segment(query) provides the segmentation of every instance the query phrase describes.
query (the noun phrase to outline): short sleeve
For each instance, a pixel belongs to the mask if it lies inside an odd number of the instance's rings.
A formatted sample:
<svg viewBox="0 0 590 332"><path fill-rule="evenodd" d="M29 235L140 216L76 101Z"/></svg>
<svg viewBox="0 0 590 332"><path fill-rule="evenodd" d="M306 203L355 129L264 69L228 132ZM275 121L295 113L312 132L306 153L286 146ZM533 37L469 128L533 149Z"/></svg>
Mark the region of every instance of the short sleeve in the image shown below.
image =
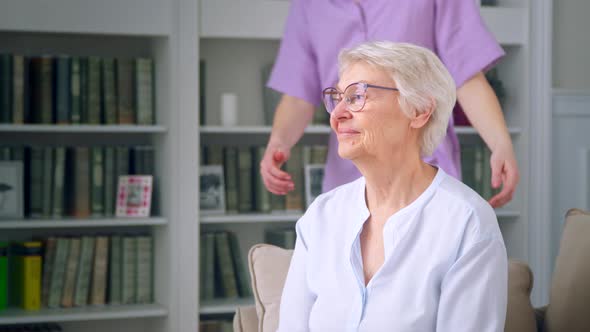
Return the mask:
<svg viewBox="0 0 590 332"><path fill-rule="evenodd" d="M436 0L435 33L436 52L446 66L453 77L457 87L461 87L465 82L479 72L489 70L505 54L493 35L487 28L479 12L479 8L475 0Z"/></svg>
<svg viewBox="0 0 590 332"><path fill-rule="evenodd" d="M320 80L318 72L316 59L310 38L310 34L308 30L307 17L304 6L304 1L300 0L292 0L290 7L285 29L278 54L269 80L267 86L284 94L302 99L312 104L316 105L321 101Z"/></svg>

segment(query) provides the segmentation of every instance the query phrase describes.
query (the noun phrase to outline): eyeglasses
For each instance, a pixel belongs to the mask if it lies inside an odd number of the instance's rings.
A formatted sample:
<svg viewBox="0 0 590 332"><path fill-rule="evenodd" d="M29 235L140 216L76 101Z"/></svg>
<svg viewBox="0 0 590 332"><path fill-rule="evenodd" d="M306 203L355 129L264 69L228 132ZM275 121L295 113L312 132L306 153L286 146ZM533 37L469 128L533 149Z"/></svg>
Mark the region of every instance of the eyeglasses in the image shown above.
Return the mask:
<svg viewBox="0 0 590 332"><path fill-rule="evenodd" d="M323 90L323 100L327 112L331 114L335 108L343 99L346 103L346 107L349 111L358 112L362 110L366 101L366 92L368 88L375 88L394 91L399 91L399 89L395 88L374 85L362 82L356 82L358 83L353 83L346 87L345 92L340 92L337 88L329 87Z"/></svg>

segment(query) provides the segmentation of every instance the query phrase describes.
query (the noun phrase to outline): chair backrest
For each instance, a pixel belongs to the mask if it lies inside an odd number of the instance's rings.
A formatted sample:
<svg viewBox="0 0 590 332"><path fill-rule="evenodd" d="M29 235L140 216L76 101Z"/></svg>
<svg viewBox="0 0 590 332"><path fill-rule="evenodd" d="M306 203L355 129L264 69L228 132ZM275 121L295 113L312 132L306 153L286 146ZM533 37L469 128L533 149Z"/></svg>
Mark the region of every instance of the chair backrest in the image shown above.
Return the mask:
<svg viewBox="0 0 590 332"><path fill-rule="evenodd" d="M564 331L573 332L590 330L590 223L590 212L574 209L567 211L558 254L552 279L549 302L545 320L545 332L559 332Z"/></svg>

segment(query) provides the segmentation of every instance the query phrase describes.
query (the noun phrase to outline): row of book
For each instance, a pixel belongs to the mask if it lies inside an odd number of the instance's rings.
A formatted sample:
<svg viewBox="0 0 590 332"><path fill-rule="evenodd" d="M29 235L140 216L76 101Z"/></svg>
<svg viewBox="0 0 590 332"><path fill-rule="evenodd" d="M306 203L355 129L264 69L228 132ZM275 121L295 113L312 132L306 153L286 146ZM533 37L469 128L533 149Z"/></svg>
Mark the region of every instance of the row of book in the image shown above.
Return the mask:
<svg viewBox="0 0 590 332"><path fill-rule="evenodd" d="M296 146L291 150L290 157L285 166L285 170L290 173L295 184L295 189L284 196L274 195L267 191L263 183L259 169L259 165L266 148L262 146L243 146L237 147L229 146L212 145L202 147L202 160L205 165L219 165L223 166L225 204L225 213L235 213L283 211L303 211L313 198L308 194L311 189L316 193L319 187L320 192L322 178L314 177L308 181L308 192L306 192L306 181L304 171L306 165L324 165L326 159L327 147L322 145L306 146Z"/></svg>
<svg viewBox="0 0 590 332"><path fill-rule="evenodd" d="M147 235L136 235L49 237L42 240L12 243L0 242L0 309L4 309L8 306L15 306L27 310L38 310L42 308L66 308L90 305L151 303L153 298L153 238Z"/></svg>
<svg viewBox="0 0 590 332"><path fill-rule="evenodd" d="M80 218L110 216L114 215L117 190L117 183L119 176L132 174L141 175L154 175L154 146L136 146L132 147L120 146L69 147L59 146L57 147L0 147L0 160L8 160L19 161L23 163L24 175L21 181L24 191L24 215L33 218L44 218L70 216Z"/></svg>
<svg viewBox="0 0 590 332"><path fill-rule="evenodd" d="M27 56L6 53L0 55L0 123L75 124L133 124L150 125L155 122L154 107L154 67L153 60L149 58L111 58L62 55L54 56Z"/></svg>
<svg viewBox="0 0 590 332"><path fill-rule="evenodd" d="M62 327L55 323L43 323L41 324L16 324L6 325L0 326L0 332L59 332L63 331Z"/></svg>
<svg viewBox="0 0 590 332"><path fill-rule="evenodd" d="M482 141L481 143L461 144L461 165L462 181L481 196L486 199L490 198L501 190L500 188L492 188L491 183L491 169L490 162L491 152Z"/></svg>

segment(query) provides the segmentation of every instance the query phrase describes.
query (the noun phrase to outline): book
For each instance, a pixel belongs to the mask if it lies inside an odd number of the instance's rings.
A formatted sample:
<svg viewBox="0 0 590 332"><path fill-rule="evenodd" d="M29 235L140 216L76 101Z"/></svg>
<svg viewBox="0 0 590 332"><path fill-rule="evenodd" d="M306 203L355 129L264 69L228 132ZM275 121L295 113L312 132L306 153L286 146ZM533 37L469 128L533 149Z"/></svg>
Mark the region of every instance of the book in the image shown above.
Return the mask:
<svg viewBox="0 0 590 332"><path fill-rule="evenodd" d="M115 211L116 192L117 188L116 177L117 179L116 172L115 147L105 147L104 152L104 216L109 217L114 215Z"/></svg>
<svg viewBox="0 0 590 332"><path fill-rule="evenodd" d="M253 190L252 175L252 154L250 148L245 146L238 147L238 212L243 213L252 212L252 194Z"/></svg>
<svg viewBox="0 0 590 332"><path fill-rule="evenodd" d="M49 297L54 260L55 260L55 249L57 242L57 237L50 237L45 239L44 250L43 264L42 277L42 290L41 299L43 307L47 307L49 302Z"/></svg>
<svg viewBox="0 0 590 332"><path fill-rule="evenodd" d="M200 263L201 267L200 272L200 298L203 300L212 300L215 296L215 259L216 255L215 250L215 234L211 232L208 232L200 235L201 240L200 245Z"/></svg>
<svg viewBox="0 0 590 332"><path fill-rule="evenodd" d="M216 255L216 267L219 272L220 279L219 279L221 286L223 297L228 298L236 298L239 296L238 289L236 272L234 268L233 260L230 246L228 233L223 231L215 233Z"/></svg>
<svg viewBox="0 0 590 332"><path fill-rule="evenodd" d="M54 80L55 94L55 122L58 124L69 124L71 116L70 103L70 85L71 81L70 64L70 57L65 55L60 55L54 59L55 76Z"/></svg>
<svg viewBox="0 0 590 332"><path fill-rule="evenodd" d="M122 300L121 295L122 263L122 237L119 235L113 235L110 239L110 246L108 263L109 265L108 269L109 273L108 284L108 304L121 304Z"/></svg>
<svg viewBox="0 0 590 332"><path fill-rule="evenodd" d="M42 176L41 190L42 190L41 196L42 198L42 207L41 216L45 218L51 217L52 213L52 208L53 200L52 193L53 187L53 183L54 149L51 147L43 147Z"/></svg>
<svg viewBox="0 0 590 332"><path fill-rule="evenodd" d="M104 174L104 152L102 147L91 147L91 179L90 189L91 199L91 215L95 217L99 217L104 215L104 199L105 195Z"/></svg>
<svg viewBox="0 0 590 332"><path fill-rule="evenodd" d="M236 147L225 147L224 152L224 172L226 191L225 189L226 199L226 210L228 213L237 212L239 207L238 192L238 151Z"/></svg>
<svg viewBox="0 0 590 332"><path fill-rule="evenodd" d="M103 115L101 111L101 100L100 96L101 84L101 72L100 68L101 60L98 56L91 56L87 58L86 95L87 96L86 103L87 112L86 124L102 124Z"/></svg>
<svg viewBox="0 0 590 332"><path fill-rule="evenodd" d="M9 270L8 265L8 252L9 246L8 242L0 242L0 312L7 308L8 304L8 274Z"/></svg>
<svg viewBox="0 0 590 332"><path fill-rule="evenodd" d="M91 278L93 267L93 263L95 244L95 238L90 236L83 236L81 240L81 248L75 286L74 303L75 306L84 306L88 304L88 299L89 295Z"/></svg>
<svg viewBox="0 0 590 332"><path fill-rule="evenodd" d="M199 125L206 125L206 106L205 104L206 98L205 94L206 90L206 63L202 58L199 62Z"/></svg>
<svg viewBox="0 0 590 332"><path fill-rule="evenodd" d="M0 123L13 123L12 106L12 58L11 54L0 54Z"/></svg>
<svg viewBox="0 0 590 332"><path fill-rule="evenodd" d="M136 296L135 303L145 304L146 303L151 303L153 299L153 251L152 236L138 236L136 239L137 245L136 262L136 290L135 294Z"/></svg>
<svg viewBox="0 0 590 332"><path fill-rule="evenodd" d="M267 190L265 186L261 175L258 167L264 155L265 151L265 146L252 147L252 152L254 157L253 168L253 176L254 200L254 210L261 212L266 213L271 211L271 193Z"/></svg>
<svg viewBox="0 0 590 332"><path fill-rule="evenodd" d="M116 91L115 60L112 58L103 58L102 61L101 71L102 75L102 88L101 90L102 98L101 98L103 106L104 123L108 125L118 124L118 121Z"/></svg>
<svg viewBox="0 0 590 332"><path fill-rule="evenodd" d="M12 280L15 284L14 291L14 297L18 305L25 310L39 310L41 307L41 270L42 260L41 256L42 248L42 243L38 241L29 241L20 243L14 248L13 273Z"/></svg>
<svg viewBox="0 0 590 332"><path fill-rule="evenodd" d="M51 194L52 202L52 210L51 215L54 217L60 217L64 215L64 208L65 186L65 175L66 151L65 147L56 147L54 153L53 181L52 196Z"/></svg>
<svg viewBox="0 0 590 332"><path fill-rule="evenodd" d="M107 268L108 260L109 238L106 236L97 236L95 240L95 246L90 289L90 305L104 305L106 302Z"/></svg>
<svg viewBox="0 0 590 332"><path fill-rule="evenodd" d="M153 100L154 96L153 87L154 82L153 73L153 63L152 59L146 58L137 58L135 62L135 88L136 114L137 124L144 125L150 125L154 124L154 105Z"/></svg>
<svg viewBox="0 0 590 332"><path fill-rule="evenodd" d="M135 108L133 100L134 98L133 71L133 59L117 58L116 61L117 95L117 102L118 120L119 124L135 124Z"/></svg>
<svg viewBox="0 0 590 332"><path fill-rule="evenodd" d="M53 108L54 102L53 95L54 97L53 74L52 57L48 56L43 56L41 57L35 57L31 58L31 70L30 74L31 78L31 96L32 106L31 114L33 123L46 124L50 124L54 123L54 112Z"/></svg>
<svg viewBox="0 0 590 332"><path fill-rule="evenodd" d="M28 121L28 113L27 109L29 99L27 95L29 89L28 86L29 81L27 77L28 75L27 62L24 55L13 55L12 68L12 123L17 124L22 124Z"/></svg>
<svg viewBox="0 0 590 332"><path fill-rule="evenodd" d="M80 124L82 120L82 103L81 76L81 58L76 56L71 58L70 62L71 66L70 75L70 123L75 124Z"/></svg>
<svg viewBox="0 0 590 332"><path fill-rule="evenodd" d="M296 146L291 149L290 159L286 163L286 171L290 174L295 186L294 190L288 192L285 198L285 209L289 211L302 211L304 208L304 189L303 154L302 148L300 146Z"/></svg>
<svg viewBox="0 0 590 332"><path fill-rule="evenodd" d="M28 212L29 217L34 218L42 217L43 209L43 174L44 152L43 148L39 147L30 147L30 158L28 177L28 197L27 201L29 205Z"/></svg>
<svg viewBox="0 0 590 332"><path fill-rule="evenodd" d="M122 304L131 304L135 303L136 297L136 280L137 282L136 269L137 241L135 237L131 236L123 236L122 265L122 283L121 288Z"/></svg>
<svg viewBox="0 0 590 332"><path fill-rule="evenodd" d="M239 293L240 297L248 298L252 296L249 276L245 266L241 251L236 234L231 232L227 232L234 269L236 276Z"/></svg>
<svg viewBox="0 0 590 332"><path fill-rule="evenodd" d="M81 248L81 238L71 238L70 241L69 252L67 258L67 263L65 273L62 296L61 297L61 306L67 308L74 306L74 296L76 283L77 271L80 258Z"/></svg>
<svg viewBox="0 0 590 332"><path fill-rule="evenodd" d="M90 216L90 151L88 147L76 147L72 150L73 154L71 159L72 165L69 174L73 174L69 181L70 185L68 192L69 192L70 203L69 203L71 215L77 218L86 218Z"/></svg>
<svg viewBox="0 0 590 332"><path fill-rule="evenodd" d="M65 276L67 261L71 239L63 237L59 237L57 240L55 250L55 256L53 262L48 303L48 308L56 308L60 307L63 288L64 288Z"/></svg>

